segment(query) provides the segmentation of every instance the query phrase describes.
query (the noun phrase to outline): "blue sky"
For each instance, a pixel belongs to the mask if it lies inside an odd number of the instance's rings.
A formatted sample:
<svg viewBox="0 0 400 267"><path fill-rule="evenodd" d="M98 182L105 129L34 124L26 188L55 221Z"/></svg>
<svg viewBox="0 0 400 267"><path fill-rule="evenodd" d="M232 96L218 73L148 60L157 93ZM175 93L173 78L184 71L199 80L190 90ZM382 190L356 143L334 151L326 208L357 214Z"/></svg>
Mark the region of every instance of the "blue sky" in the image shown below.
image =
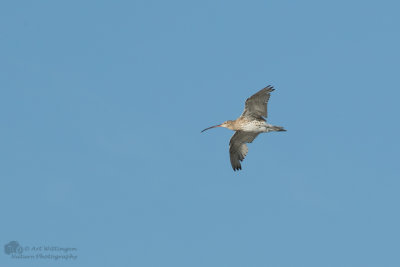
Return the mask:
<svg viewBox="0 0 400 267"><path fill-rule="evenodd" d="M336 266L400 266L399 193L399 88L400 46L398 1L306 1L3 1L0 5L0 122L0 163L1 246L16 240L22 246L52 246L77 248L77 260L43 260L13 259L1 251L1 266L230 266ZM216 129L200 134L201 129L240 116L245 99L268 84L275 86L269 107L269 123L286 127L287 132L260 135L250 146L241 172L233 172L229 162L228 145L232 132L226 129Z"/></svg>

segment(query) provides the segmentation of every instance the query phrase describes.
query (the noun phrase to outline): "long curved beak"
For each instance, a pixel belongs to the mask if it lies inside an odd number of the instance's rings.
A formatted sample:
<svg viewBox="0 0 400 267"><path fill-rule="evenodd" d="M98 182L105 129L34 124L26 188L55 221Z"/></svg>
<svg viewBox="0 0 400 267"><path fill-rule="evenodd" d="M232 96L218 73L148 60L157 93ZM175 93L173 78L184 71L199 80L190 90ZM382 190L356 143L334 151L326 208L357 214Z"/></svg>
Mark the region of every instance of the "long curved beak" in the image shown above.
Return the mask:
<svg viewBox="0 0 400 267"><path fill-rule="evenodd" d="M207 130L218 127L221 127L221 125L214 125L216 126L212 126L205 129L200 132L203 132Z"/></svg>

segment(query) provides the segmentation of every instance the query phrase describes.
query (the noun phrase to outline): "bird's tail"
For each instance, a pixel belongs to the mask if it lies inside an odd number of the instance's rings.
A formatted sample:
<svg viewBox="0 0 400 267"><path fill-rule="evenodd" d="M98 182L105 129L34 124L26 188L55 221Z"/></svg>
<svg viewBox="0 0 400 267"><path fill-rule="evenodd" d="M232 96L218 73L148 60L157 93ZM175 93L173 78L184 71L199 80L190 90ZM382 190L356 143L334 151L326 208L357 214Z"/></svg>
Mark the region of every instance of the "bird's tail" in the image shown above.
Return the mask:
<svg viewBox="0 0 400 267"><path fill-rule="evenodd" d="M273 126L272 129L272 131L286 131L283 127L279 126Z"/></svg>

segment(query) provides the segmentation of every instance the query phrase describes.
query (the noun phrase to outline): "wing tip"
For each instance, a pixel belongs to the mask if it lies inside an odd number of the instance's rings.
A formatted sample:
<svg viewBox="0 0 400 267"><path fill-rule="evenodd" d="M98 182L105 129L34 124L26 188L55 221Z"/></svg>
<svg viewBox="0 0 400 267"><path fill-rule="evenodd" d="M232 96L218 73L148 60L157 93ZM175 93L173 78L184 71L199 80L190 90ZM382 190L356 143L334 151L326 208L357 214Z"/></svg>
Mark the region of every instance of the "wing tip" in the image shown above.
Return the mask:
<svg viewBox="0 0 400 267"><path fill-rule="evenodd" d="M268 85L268 86L264 88L265 90L266 88L267 92L273 92L275 90L273 86L272 85Z"/></svg>
<svg viewBox="0 0 400 267"><path fill-rule="evenodd" d="M233 170L236 171L242 170L241 164L238 162L238 164L232 165Z"/></svg>
<svg viewBox="0 0 400 267"><path fill-rule="evenodd" d="M243 169L240 167L234 167L233 169L235 172Z"/></svg>

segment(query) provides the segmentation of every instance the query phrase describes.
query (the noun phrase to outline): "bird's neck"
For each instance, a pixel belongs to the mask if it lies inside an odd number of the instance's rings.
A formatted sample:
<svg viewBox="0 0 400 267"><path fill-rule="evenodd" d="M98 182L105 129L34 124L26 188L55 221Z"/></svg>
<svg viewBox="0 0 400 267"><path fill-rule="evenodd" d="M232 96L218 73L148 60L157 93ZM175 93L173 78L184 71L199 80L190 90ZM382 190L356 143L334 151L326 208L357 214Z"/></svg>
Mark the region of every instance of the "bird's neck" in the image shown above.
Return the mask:
<svg viewBox="0 0 400 267"><path fill-rule="evenodd" d="M231 122L227 128L231 130L236 131L241 129L241 124L239 120L233 120L235 121L231 121Z"/></svg>

